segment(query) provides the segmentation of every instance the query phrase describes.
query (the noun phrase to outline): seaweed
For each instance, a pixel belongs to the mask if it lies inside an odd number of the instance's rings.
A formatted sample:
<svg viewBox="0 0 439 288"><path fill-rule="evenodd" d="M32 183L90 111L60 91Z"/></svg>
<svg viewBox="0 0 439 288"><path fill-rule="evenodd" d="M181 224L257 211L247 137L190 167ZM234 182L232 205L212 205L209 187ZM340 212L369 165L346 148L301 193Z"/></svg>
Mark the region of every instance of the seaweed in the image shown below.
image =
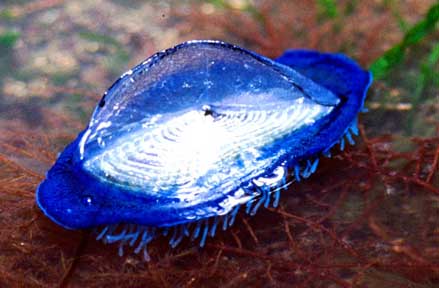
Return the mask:
<svg viewBox="0 0 439 288"><path fill-rule="evenodd" d="M406 32L401 42L394 46L386 52L380 57L371 64L370 69L373 74L375 79L379 79L384 77L390 72L392 68L403 60L405 55L406 50L411 46L416 44L424 38L433 31L436 27L439 20L439 3L431 7L424 18L421 20Z"/></svg>
<svg viewBox="0 0 439 288"><path fill-rule="evenodd" d="M330 18L336 18L339 14L336 2L333 0L317 0L318 9L319 11L320 17L332 19Z"/></svg>
<svg viewBox="0 0 439 288"><path fill-rule="evenodd" d="M294 284L304 286L327 287L330 283L343 287L388 285L392 283L403 285L410 283L437 283L439 276L437 243L434 236L437 232L437 203L439 195L439 137L411 139L413 149L408 152L397 152L393 146L395 139L390 136L368 137L361 125L362 145L335 155L333 159L323 160L320 169L313 177L292 187L282 195L282 203L279 209L268 209L256 217L240 216L231 231L221 233L202 250L188 242L169 252L166 241L156 240L151 247L152 262L146 263L133 254L121 259L116 256L116 247L105 247L93 240L89 233L63 230L46 219L35 207L33 191L56 156L54 152L72 137L72 135L48 134L16 129L10 122L11 129L2 130L0 161L2 169L1 218L0 251L0 283L6 287L15 285L18 278L22 286L40 286L72 283L98 287L110 282L129 287L148 282L151 288L186 285L203 286L215 283L221 286L273 286Z"/></svg>
<svg viewBox="0 0 439 288"><path fill-rule="evenodd" d="M14 46L14 45L19 38L20 37L20 33L16 31L7 31L1 34L0 35L0 47L2 47L4 49L9 49Z"/></svg>
<svg viewBox="0 0 439 288"><path fill-rule="evenodd" d="M232 230L220 233L202 249L187 240L174 250L169 250L167 242L159 239L150 245L151 262L146 263L134 255L117 257L117 247L96 242L91 231L70 231L62 229L43 216L34 203L34 190L62 148L71 141L84 124L79 116L55 106L41 108L42 126L32 126L18 118L0 120L0 287L84 286L89 287L115 286L128 287L247 287L436 287L439 282L438 215L439 201L439 122L437 115L437 66L438 56L437 31L423 29L431 24L421 24L422 32L404 50L404 58L375 83L366 105L372 111L360 117L360 138L357 145L342 152L333 152L333 159L322 159L317 173L305 181L295 184L281 194L281 206L277 209L261 210L255 218L240 214ZM354 56L365 66L385 55L385 51L406 39L391 9L373 6L376 1L358 1L353 5L337 1L338 17L319 20L316 1L280 1L276 4L263 1L243 10L232 7L214 6L215 10L206 14L196 7L176 9L169 16L184 38L218 37L274 57L289 47L319 47L323 50L341 50ZM91 90L64 86L62 81L44 91L48 99L64 99L75 111L78 106L89 112L99 96ZM11 9L20 15L37 12L40 6L28 4ZM358 29L357 15L369 15L367 30ZM60 6L62 1L31 1L31 3ZM387 38L378 37L377 30L386 31ZM289 12L279 17L279 7ZM408 17L401 11L400 18ZM27 36L22 31L20 38ZM380 11L378 15L370 11Z"/></svg>

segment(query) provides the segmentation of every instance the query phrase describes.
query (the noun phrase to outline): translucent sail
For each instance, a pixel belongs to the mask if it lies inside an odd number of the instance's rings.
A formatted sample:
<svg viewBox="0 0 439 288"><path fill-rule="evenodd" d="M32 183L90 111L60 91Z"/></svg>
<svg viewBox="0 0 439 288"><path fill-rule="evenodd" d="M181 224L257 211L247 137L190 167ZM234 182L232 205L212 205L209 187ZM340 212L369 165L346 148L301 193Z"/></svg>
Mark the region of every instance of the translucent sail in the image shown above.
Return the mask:
<svg viewBox="0 0 439 288"><path fill-rule="evenodd" d="M79 143L79 155L85 169L102 180L146 194L177 197L188 201L202 193L208 194L220 188L224 191L231 191L236 183L251 179L260 174L287 151L281 149L267 154L267 147L275 147L277 142L299 130L314 123L332 111L339 100L335 95L289 68L278 64L268 59L223 43L209 42L195 43L159 53L127 73L109 90L102 103L96 109L89 126Z"/></svg>

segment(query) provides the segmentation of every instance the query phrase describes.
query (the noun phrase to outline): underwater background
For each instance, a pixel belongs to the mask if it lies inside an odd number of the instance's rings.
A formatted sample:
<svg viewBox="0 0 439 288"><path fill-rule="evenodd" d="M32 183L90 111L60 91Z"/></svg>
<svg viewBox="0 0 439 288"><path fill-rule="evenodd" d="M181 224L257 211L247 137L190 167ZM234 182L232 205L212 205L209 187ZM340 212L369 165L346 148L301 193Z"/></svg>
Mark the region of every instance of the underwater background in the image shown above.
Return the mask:
<svg viewBox="0 0 439 288"><path fill-rule="evenodd" d="M0 4L0 287L100 287L104 286L143 287L439 287L439 3L434 0L405 0L345 1L323 0L285 1L231 0L192 1L100 0L2 0ZM287 48L305 48L345 53L373 72L374 80L365 104L370 112L360 115L360 137L356 139L357 144L322 161L317 172L305 181L293 184L281 197L280 207L276 209L261 209L255 217L240 215L232 228L209 239L204 250L187 240L171 251L166 241L157 240L148 246L153 261L145 263L140 256L127 253L123 258L117 257L117 245L105 245L96 241L88 231L66 231L45 218L34 203L35 188L56 158L58 152L84 128L97 102L108 87L124 72L157 51L190 39L215 39L230 42L275 59Z"/></svg>

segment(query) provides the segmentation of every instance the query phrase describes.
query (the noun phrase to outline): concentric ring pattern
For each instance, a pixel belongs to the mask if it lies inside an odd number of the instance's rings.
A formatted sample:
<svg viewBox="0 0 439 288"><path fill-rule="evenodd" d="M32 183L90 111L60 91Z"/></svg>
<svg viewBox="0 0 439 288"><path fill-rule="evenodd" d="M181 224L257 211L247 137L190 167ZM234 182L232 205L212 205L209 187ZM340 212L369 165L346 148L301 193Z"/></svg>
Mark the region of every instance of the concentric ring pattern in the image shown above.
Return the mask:
<svg viewBox="0 0 439 288"><path fill-rule="evenodd" d="M278 154L267 157L264 153L263 148L305 126L310 125L331 111L333 107L320 105L304 97L292 101L281 101L273 103L256 103L252 105L232 105L208 104L178 113L160 114L137 123L120 136L118 140L84 163L85 169L102 180L118 185L126 186L139 193L153 194L157 197L164 196L190 200L202 193L207 193L214 188L220 188L224 191L229 191L233 186L256 177L285 152L281 149ZM102 140L100 146L106 145Z"/></svg>

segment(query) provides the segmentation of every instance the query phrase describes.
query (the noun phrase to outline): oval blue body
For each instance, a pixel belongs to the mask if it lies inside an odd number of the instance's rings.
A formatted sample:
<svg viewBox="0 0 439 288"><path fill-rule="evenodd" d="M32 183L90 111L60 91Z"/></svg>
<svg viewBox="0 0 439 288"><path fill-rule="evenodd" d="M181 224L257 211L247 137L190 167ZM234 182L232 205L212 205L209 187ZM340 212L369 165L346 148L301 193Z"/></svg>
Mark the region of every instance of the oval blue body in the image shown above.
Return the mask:
<svg viewBox="0 0 439 288"><path fill-rule="evenodd" d="M203 234L204 239L222 221L225 228L229 226L240 207L245 206L250 214L254 214L259 206L278 205L280 190L294 180L308 177L317 167L319 157L327 153L338 142L342 148L345 140L353 142L351 133L356 134L357 115L362 109L366 93L371 81L371 75L345 56L304 50L288 50L278 59L272 60L233 45L216 41L190 41L156 54L123 75L111 86L95 109L89 124L61 154L37 190L36 197L38 205L49 218L65 228L76 229L105 226L100 238L105 236L108 242L139 242L142 248L160 231L166 234L170 227L180 227L171 240L172 246L183 236ZM127 224L129 228L123 228L116 237L117 224Z"/></svg>

